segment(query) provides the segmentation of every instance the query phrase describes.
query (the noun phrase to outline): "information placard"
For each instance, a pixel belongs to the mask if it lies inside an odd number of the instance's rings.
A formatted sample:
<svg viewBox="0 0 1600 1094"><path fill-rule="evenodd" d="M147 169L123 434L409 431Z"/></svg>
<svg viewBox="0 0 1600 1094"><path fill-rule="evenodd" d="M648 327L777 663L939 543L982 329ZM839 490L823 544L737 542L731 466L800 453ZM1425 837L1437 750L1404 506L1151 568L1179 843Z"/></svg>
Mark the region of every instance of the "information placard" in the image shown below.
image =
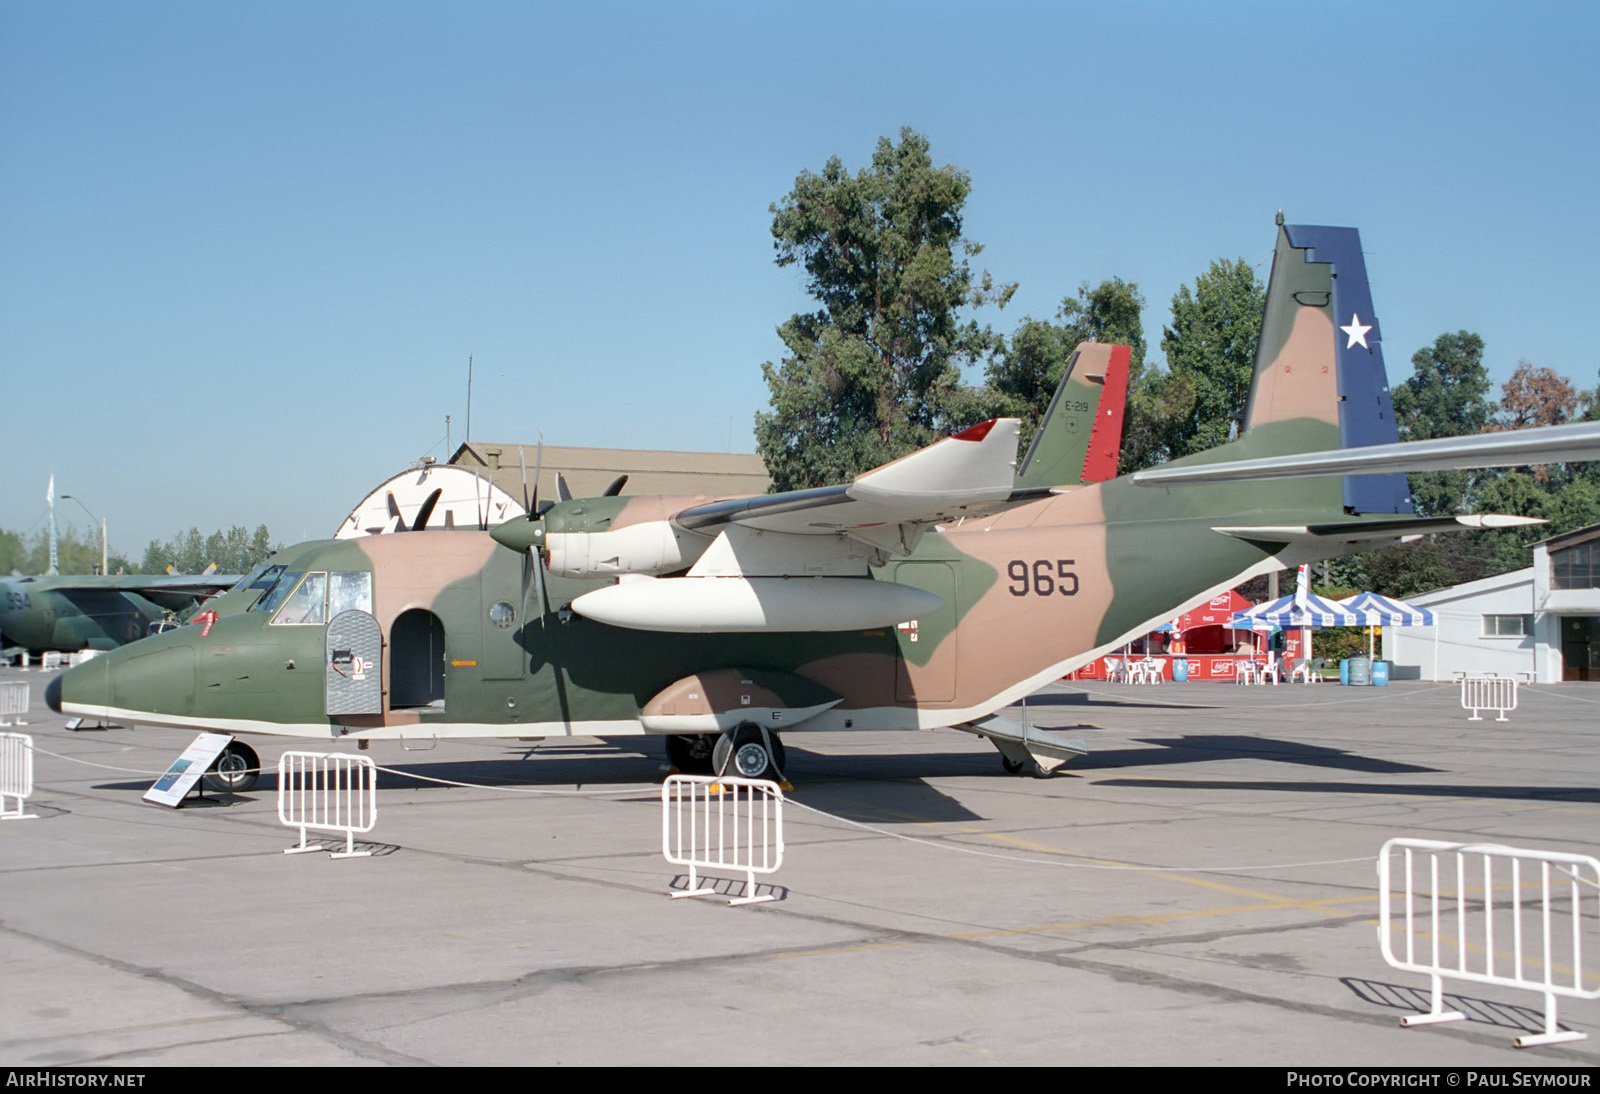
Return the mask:
<svg viewBox="0 0 1600 1094"><path fill-rule="evenodd" d="M185 797L233 739L231 735L202 732L143 796L143 800L175 808L179 807Z"/></svg>

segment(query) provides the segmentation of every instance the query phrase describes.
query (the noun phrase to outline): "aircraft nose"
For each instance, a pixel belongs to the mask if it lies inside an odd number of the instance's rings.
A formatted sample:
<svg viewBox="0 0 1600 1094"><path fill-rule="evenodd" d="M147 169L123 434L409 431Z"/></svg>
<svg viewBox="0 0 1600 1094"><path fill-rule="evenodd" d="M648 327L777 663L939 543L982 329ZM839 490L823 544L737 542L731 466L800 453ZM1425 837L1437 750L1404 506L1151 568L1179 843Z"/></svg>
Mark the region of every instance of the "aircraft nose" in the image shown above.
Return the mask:
<svg viewBox="0 0 1600 1094"><path fill-rule="evenodd" d="M100 707L108 704L110 697L110 686L106 663L108 655L104 655L55 675L45 687L45 702L51 711L57 713L85 713L82 709L85 705Z"/></svg>

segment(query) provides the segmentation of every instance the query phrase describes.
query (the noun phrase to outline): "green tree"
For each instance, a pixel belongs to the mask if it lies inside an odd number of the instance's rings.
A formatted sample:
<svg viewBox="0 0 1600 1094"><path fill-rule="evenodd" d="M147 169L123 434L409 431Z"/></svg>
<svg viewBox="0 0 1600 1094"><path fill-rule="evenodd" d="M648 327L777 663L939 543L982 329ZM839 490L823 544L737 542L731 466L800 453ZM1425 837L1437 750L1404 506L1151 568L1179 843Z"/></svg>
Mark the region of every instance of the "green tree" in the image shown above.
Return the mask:
<svg viewBox="0 0 1600 1094"><path fill-rule="evenodd" d="M9 530L0 530L0 576L21 573L28 562L28 551L21 535Z"/></svg>
<svg viewBox="0 0 1600 1094"><path fill-rule="evenodd" d="M1182 286L1171 302L1172 321L1164 330L1161 342L1167 369L1146 374L1130 396L1123 452L1124 472L1208 449L1230 440L1243 416L1249 392L1265 302L1265 288L1246 261L1217 260L1189 286Z"/></svg>
<svg viewBox="0 0 1600 1094"><path fill-rule="evenodd" d="M235 526L225 533L219 530L205 537L196 527L165 542L150 541L140 565L140 572L154 574L166 571L169 566L177 573L198 574L212 564L222 573L246 573L264 561L274 551L266 525L259 525L252 535L241 526Z"/></svg>
<svg viewBox="0 0 1600 1094"><path fill-rule="evenodd" d="M987 273L975 275L966 260L982 248L962 238L962 209L971 187L967 173L951 166L934 168L927 138L907 127L897 143L880 138L870 166L852 175L836 156L819 173L803 172L782 202L771 207L776 264L801 266L818 311L791 316L777 331L787 351L780 365L762 365L771 394L771 411L756 415L757 444L778 490L840 482L923 445L961 425L978 401L962 380L962 366L987 359L1001 344L990 329L962 316L963 310L992 303L1003 307L1016 286L996 286Z"/></svg>
<svg viewBox="0 0 1600 1094"><path fill-rule="evenodd" d="M1401 440L1416 440L1476 434L1489 428L1496 410L1487 396L1491 383L1482 361L1484 345L1479 335L1463 330L1438 336L1433 346L1418 350L1412 357L1413 375L1392 389L1392 400ZM1472 509L1478 485L1488 477L1483 471L1413 473L1409 478L1414 507L1420 515L1443 515Z"/></svg>

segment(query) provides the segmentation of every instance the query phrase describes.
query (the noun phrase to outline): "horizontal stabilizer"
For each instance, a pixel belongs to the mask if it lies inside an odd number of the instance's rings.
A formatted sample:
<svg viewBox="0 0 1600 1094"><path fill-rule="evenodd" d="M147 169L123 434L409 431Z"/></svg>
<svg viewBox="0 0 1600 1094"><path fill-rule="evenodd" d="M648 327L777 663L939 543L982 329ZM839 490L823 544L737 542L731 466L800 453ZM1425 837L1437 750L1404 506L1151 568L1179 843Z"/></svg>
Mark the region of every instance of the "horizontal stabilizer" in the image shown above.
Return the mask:
<svg viewBox="0 0 1600 1094"><path fill-rule="evenodd" d="M1600 421L1458 437L1433 439L1247 460L1159 467L1137 472L1130 477L1137 486L1171 486L1389 472L1455 470L1600 460Z"/></svg>
<svg viewBox="0 0 1600 1094"><path fill-rule="evenodd" d="M991 715L974 721L952 727L991 739L1006 759L1016 762L1031 760L1048 773L1067 761L1088 754L1088 747L1080 740L1066 738L1053 731L1032 727L1000 715Z"/></svg>

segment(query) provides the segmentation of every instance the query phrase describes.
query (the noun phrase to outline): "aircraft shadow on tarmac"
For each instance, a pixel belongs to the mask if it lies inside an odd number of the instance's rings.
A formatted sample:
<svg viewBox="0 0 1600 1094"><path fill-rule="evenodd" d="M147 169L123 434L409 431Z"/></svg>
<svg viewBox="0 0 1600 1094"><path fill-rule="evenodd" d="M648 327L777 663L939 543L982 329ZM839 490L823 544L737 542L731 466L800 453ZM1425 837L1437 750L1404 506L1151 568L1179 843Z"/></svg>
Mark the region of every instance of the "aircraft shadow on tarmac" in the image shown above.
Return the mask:
<svg viewBox="0 0 1600 1094"><path fill-rule="evenodd" d="M996 755L985 750L870 754L831 754L798 748L790 741L786 773L813 806L864 823L927 823L981 820L969 807L930 784L933 780L978 777L1022 790L1032 783L1001 772ZM440 758L380 765L378 790L439 791L461 783L484 787L529 786L618 787L655 782L661 778L663 757L628 747L584 741L507 746L498 758ZM1370 758L1338 749L1247 735L1187 735L1179 737L1139 739L1153 747L1097 750L1063 768L1057 778L1135 768L1253 758L1367 774L1426 773L1437 769ZM1535 791L1522 788L1397 787L1392 784L1285 783L1128 778L1097 781L1112 785L1138 785L1156 788L1279 789L1432 794L1469 793L1485 796L1536 796ZM276 794L276 767L268 767L249 791L231 798L244 801ZM205 799L188 798L186 806L231 805L228 795L209 790ZM145 791L149 781L122 781L96 789ZM1068 734L1094 733L1096 726L1066 727ZM1537 796L1565 797L1566 791L1538 791ZM641 797L655 797L656 789L641 789Z"/></svg>
<svg viewBox="0 0 1600 1094"><path fill-rule="evenodd" d="M1439 769L1371 758L1336 748L1250 735L1206 734L1170 738L1140 738L1138 742L1155 747L1146 749L1118 749L1093 752L1073 762L1071 770L1081 772L1128 767L1193 763L1220 760L1257 759L1299 765L1377 774L1434 772Z"/></svg>
<svg viewBox="0 0 1600 1094"><path fill-rule="evenodd" d="M1197 780L1120 778L1097 781L1097 785L1173 789L1270 791L1383 796L1415 796L1449 798L1528 800L1570 803L1600 803L1600 790L1593 787L1516 786L1404 783L1287 782L1236 780Z"/></svg>
<svg viewBox="0 0 1600 1094"><path fill-rule="evenodd" d="M1444 992L1444 1010L1459 1010L1470 1021L1527 1033L1542 1033L1544 1029L1544 1015L1540 1009ZM1430 989L1343 976L1340 981L1363 1001L1370 1004L1419 1014L1429 1012L1431 1005ZM1558 1028L1568 1028L1558 1024Z"/></svg>

